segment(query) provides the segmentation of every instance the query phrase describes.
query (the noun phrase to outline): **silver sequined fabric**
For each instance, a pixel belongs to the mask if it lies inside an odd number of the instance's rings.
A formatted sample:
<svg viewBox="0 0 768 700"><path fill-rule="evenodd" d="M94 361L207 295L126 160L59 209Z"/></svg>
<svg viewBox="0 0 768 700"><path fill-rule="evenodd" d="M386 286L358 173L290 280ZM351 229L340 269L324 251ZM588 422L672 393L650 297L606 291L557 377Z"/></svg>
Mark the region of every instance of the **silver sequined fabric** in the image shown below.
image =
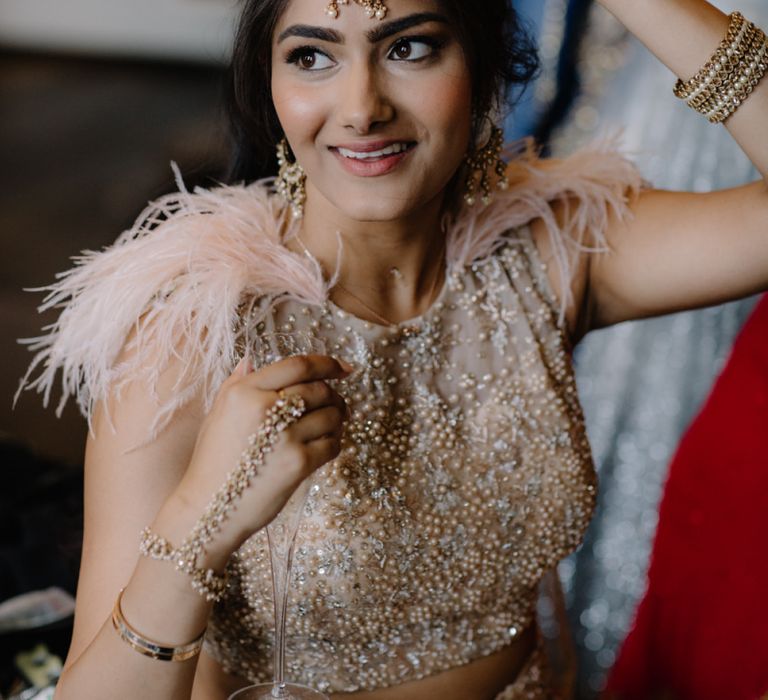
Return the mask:
<svg viewBox="0 0 768 700"><path fill-rule="evenodd" d="M718 307L625 324L589 335L576 351L578 385L600 479L599 505L581 551L560 567L573 619L581 673L581 697L593 697L602 687L631 624L637 603L644 592L649 555L656 529L658 506L670 459L687 424L706 397L738 331L754 306L753 298ZM760 177L725 128L712 125L671 94L676 77L621 26L604 8L594 5L579 65L584 87L566 125L555 137L555 151L560 156L598 137L620 133L622 149L631 154L644 177L654 186L662 189L704 191L740 185ZM743 0L739 3L721 1L713 3L725 11L740 10L751 20L768 27L768 4L763 0ZM739 236L737 221L731 235Z"/></svg>
<svg viewBox="0 0 768 700"><path fill-rule="evenodd" d="M268 320L252 328L246 312L242 326L250 344L272 333L312 333L324 342L328 352L353 362L357 372L336 385L351 407L342 454L318 472L300 527L289 594L287 628L287 676L329 693L376 689L426 677L493 653L512 642L534 620L537 587L544 574L580 543L593 509L596 483L569 356L557 321L558 307L547 285L546 274L526 228L509 234L506 245L485 260L451 272L438 299L425 315L391 329L364 321L328 303L310 307L288 299L273 304ZM273 619L269 559L265 534L257 533L231 558L231 592L214 610L206 644L210 653L228 670L255 682L271 679ZM529 671L536 677L538 666L534 658ZM510 692L505 698L535 697Z"/></svg>

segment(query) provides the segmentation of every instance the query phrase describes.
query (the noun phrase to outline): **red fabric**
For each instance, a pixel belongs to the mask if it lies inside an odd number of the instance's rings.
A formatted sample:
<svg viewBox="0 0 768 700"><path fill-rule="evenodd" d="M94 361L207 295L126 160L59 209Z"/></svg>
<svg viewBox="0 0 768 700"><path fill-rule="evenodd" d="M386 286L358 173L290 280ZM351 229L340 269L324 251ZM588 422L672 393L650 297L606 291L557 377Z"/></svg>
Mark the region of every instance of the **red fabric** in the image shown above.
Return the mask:
<svg viewBox="0 0 768 700"><path fill-rule="evenodd" d="M651 561L648 589L640 605L635 622L609 678L607 691L621 699L672 697L678 700L754 700L768 694L768 297L763 298L736 341L732 355L704 407L683 438L671 466L660 509L659 525Z"/></svg>

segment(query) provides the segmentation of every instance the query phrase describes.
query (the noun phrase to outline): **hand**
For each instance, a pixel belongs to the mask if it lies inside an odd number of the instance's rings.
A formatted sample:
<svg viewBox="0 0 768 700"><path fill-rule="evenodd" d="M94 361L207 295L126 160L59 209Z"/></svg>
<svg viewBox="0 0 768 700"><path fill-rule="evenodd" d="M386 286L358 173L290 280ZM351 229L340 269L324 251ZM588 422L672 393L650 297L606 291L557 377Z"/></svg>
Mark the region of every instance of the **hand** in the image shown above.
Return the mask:
<svg viewBox="0 0 768 700"><path fill-rule="evenodd" d="M215 560L225 559L248 537L268 524L279 512L298 485L315 470L339 454L347 408L344 399L326 382L348 376L352 368L333 358L323 355L304 355L284 359L250 373L248 363L243 360L221 387L210 413L203 422L189 467L173 496L187 514L194 512L199 519L213 495L237 464L250 436L258 430L268 410L278 400L278 391L283 390L287 396L300 395L306 403L306 412L301 418L281 433L259 472L225 523L220 534L209 547Z"/></svg>

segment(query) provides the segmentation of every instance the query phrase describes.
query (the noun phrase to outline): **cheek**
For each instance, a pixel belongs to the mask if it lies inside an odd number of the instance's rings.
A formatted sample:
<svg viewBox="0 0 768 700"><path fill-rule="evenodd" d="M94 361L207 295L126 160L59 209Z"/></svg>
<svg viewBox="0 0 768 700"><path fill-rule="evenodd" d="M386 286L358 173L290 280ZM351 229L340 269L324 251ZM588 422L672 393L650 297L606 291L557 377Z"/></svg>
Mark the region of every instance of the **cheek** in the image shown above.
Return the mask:
<svg viewBox="0 0 768 700"><path fill-rule="evenodd" d="M277 73L273 76L272 87L272 99L278 118L289 141L297 147L305 140L311 137L321 126L325 117L326 110L322 92L282 77Z"/></svg>
<svg viewBox="0 0 768 700"><path fill-rule="evenodd" d="M433 131L434 135L440 135L447 145L455 147L463 152L468 142L471 120L471 106L472 92L469 77L460 73L445 73L437 80L426 81L415 90L411 91L414 112L420 114L422 122Z"/></svg>

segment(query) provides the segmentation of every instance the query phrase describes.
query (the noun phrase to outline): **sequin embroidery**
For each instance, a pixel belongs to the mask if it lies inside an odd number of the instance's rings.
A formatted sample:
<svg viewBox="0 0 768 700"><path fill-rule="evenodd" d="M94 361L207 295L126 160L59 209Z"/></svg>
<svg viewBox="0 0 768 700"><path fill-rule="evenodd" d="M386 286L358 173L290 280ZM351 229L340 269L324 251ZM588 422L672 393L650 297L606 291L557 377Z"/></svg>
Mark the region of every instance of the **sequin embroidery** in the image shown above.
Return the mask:
<svg viewBox="0 0 768 700"><path fill-rule="evenodd" d="M287 638L288 677L330 693L371 690L422 678L491 654L513 641L533 620L536 587L543 574L579 544L594 507L595 479L565 340L557 324L558 310L527 228L508 234L508 243L486 259L450 272L438 301L422 317L390 329L358 319L327 302L323 307L282 299L257 329L242 318L242 333L254 344L261 333L307 331L324 340L329 351L355 364L358 371L336 385L351 407L342 454L320 470L299 531L289 601ZM205 645L226 670L257 682L271 678L272 601L266 535L257 532L230 559L231 585L230 594L214 610Z"/></svg>

